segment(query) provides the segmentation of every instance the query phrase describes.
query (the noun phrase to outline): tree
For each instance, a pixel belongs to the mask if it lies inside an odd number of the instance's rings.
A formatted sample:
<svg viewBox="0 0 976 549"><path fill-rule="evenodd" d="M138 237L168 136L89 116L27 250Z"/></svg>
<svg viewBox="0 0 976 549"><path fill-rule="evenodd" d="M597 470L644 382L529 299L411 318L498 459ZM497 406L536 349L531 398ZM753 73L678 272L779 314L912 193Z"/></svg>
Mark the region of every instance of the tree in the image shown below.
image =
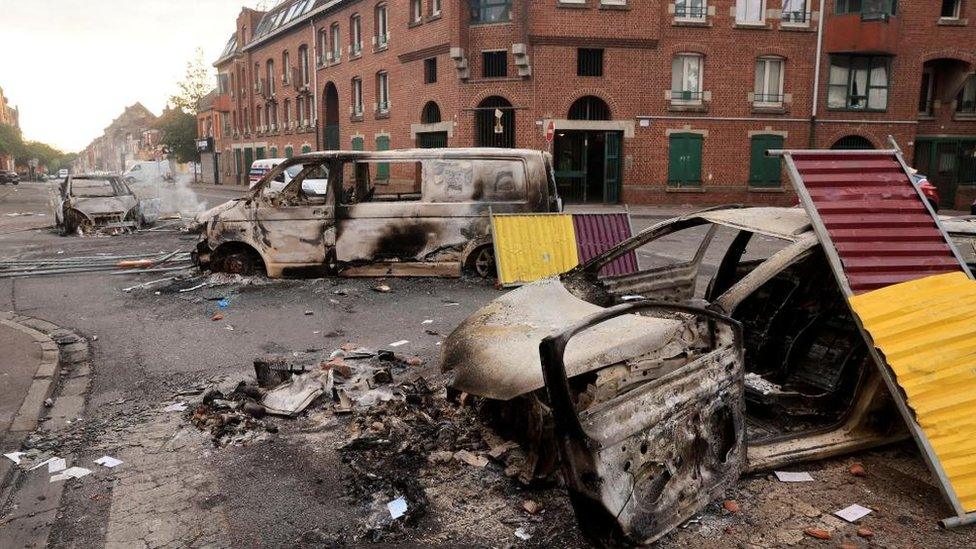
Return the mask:
<svg viewBox="0 0 976 549"><path fill-rule="evenodd" d="M169 102L178 109L191 114L196 113L198 101L210 92L213 87L213 75L204 61L204 56L202 48L197 48L194 56L187 64L186 73L183 80L177 84L178 92L170 97Z"/></svg>
<svg viewBox="0 0 976 549"><path fill-rule="evenodd" d="M24 143L20 132L16 127L5 124L0 124L0 154L12 156L16 158L22 155L24 151Z"/></svg>
<svg viewBox="0 0 976 549"><path fill-rule="evenodd" d="M178 108L167 108L155 123L155 127L162 131L162 143L168 148L170 157L182 162L199 161L199 153L196 148L197 122L195 115Z"/></svg>

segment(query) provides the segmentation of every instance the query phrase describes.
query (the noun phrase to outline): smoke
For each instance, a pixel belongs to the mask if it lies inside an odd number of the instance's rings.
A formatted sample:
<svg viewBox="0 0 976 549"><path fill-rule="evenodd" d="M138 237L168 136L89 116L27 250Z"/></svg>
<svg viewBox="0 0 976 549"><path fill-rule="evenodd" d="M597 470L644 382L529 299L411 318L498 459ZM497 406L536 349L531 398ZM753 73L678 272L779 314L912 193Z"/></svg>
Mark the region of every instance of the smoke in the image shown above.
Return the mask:
<svg viewBox="0 0 976 549"><path fill-rule="evenodd" d="M158 200L158 208L160 215L180 214L182 218L192 218L197 213L206 210L206 202L200 198L192 188L193 175L184 173L174 173L171 181L161 178L157 180L152 180L147 183L134 183L129 186L140 200Z"/></svg>

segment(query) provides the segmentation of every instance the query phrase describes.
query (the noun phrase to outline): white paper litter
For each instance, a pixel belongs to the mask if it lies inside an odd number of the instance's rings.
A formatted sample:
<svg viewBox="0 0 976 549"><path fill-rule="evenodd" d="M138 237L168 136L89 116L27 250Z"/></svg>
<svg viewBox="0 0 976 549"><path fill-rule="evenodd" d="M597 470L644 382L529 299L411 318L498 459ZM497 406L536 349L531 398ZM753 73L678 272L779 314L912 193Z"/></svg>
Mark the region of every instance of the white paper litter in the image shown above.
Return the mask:
<svg viewBox="0 0 976 549"><path fill-rule="evenodd" d="M872 510L857 504L853 504L848 507L833 513L837 516L851 523L853 523L871 513Z"/></svg>
<svg viewBox="0 0 976 549"><path fill-rule="evenodd" d="M51 463L62 458L53 457L41 462L36 464L29 468L28 471L33 471ZM55 471L51 471L49 467L49 472L57 472ZM64 467L60 468L63 469Z"/></svg>
<svg viewBox="0 0 976 549"><path fill-rule="evenodd" d="M48 472L52 474L60 472L66 470L67 466L65 458L53 458L47 462Z"/></svg>
<svg viewBox="0 0 976 549"><path fill-rule="evenodd" d="M807 472L791 472L773 471L780 482L813 482L815 479Z"/></svg>
<svg viewBox="0 0 976 549"><path fill-rule="evenodd" d="M73 477L71 477L63 473L61 474L52 475L49 479L49 482L52 483L66 480Z"/></svg>
<svg viewBox="0 0 976 549"><path fill-rule="evenodd" d="M401 517L406 513L408 506L406 500L401 497L387 503L387 507L390 513L392 519L395 520Z"/></svg>
<svg viewBox="0 0 976 549"><path fill-rule="evenodd" d="M4 456L10 460L15 464L19 464L21 461L21 457L26 453L18 451L18 452L5 453Z"/></svg>
<svg viewBox="0 0 976 549"><path fill-rule="evenodd" d="M108 468L113 468L123 463L123 461L106 455L94 461L94 463L101 465Z"/></svg>
<svg viewBox="0 0 976 549"><path fill-rule="evenodd" d="M66 480L72 478L81 478L91 473L92 471L88 469L80 467L71 467L58 474L51 476L49 480L50 483Z"/></svg>
<svg viewBox="0 0 976 549"><path fill-rule="evenodd" d="M433 323L434 321L431 319L427 319L421 322L422 325L428 325Z"/></svg>
<svg viewBox="0 0 976 549"><path fill-rule="evenodd" d="M398 347L408 343L410 342L407 340L401 340L388 345L391 347Z"/></svg>
<svg viewBox="0 0 976 549"><path fill-rule="evenodd" d="M515 530L515 536L524 541L531 539L532 535L526 532L523 527L520 527Z"/></svg>
<svg viewBox="0 0 976 549"><path fill-rule="evenodd" d="M181 412L187 410L187 404L182 402L172 404L164 408L162 412Z"/></svg>
<svg viewBox="0 0 976 549"><path fill-rule="evenodd" d="M293 376L290 380L282 384L265 394L262 400L262 404L270 414L294 416L300 413L322 394L327 392L331 395L333 384L333 369L326 373L320 372L309 372L305 374Z"/></svg>

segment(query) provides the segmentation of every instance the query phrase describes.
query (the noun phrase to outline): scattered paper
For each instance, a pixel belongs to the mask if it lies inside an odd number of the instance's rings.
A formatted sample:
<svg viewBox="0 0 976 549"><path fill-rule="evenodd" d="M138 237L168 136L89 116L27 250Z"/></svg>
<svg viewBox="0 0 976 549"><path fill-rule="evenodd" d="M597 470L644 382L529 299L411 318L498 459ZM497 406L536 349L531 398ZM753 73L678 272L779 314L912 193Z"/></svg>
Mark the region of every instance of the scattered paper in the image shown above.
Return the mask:
<svg viewBox="0 0 976 549"><path fill-rule="evenodd" d="M488 460L486 457L474 454L466 450L460 450L454 454L455 459L466 463L472 466L482 468L488 464Z"/></svg>
<svg viewBox="0 0 976 549"><path fill-rule="evenodd" d="M406 340L401 340L390 344L390 347L398 347L406 344L410 341Z"/></svg>
<svg viewBox="0 0 976 549"><path fill-rule="evenodd" d="M387 503L387 506L390 513L392 519L395 520L401 517L406 513L408 506L406 500L401 497Z"/></svg>
<svg viewBox="0 0 976 549"><path fill-rule="evenodd" d="M434 321L431 319L427 319L421 322L422 325L428 325L433 323Z"/></svg>
<svg viewBox="0 0 976 549"><path fill-rule="evenodd" d="M873 511L858 504L854 504L833 514L851 523L853 523L871 513Z"/></svg>
<svg viewBox="0 0 976 549"><path fill-rule="evenodd" d="M172 404L164 408L162 412L179 412L186 411L187 407L186 403L181 402Z"/></svg>
<svg viewBox="0 0 976 549"><path fill-rule="evenodd" d="M815 479L807 472L791 472L773 471L780 482L813 482Z"/></svg>
<svg viewBox="0 0 976 549"><path fill-rule="evenodd" d="M52 474L60 472L65 471L67 467L66 460L63 458L53 458L50 460L48 460L48 472Z"/></svg>
<svg viewBox="0 0 976 549"><path fill-rule="evenodd" d="M49 479L49 482L52 483L66 480L73 477L67 476L69 475L63 473L61 474L52 475Z"/></svg>
<svg viewBox="0 0 976 549"><path fill-rule="evenodd" d="M4 456L10 460L15 464L19 464L21 461L21 457L26 453L18 451L19 452L13 452L4 454Z"/></svg>
<svg viewBox="0 0 976 549"><path fill-rule="evenodd" d="M33 471L51 463L62 458L53 457L41 462L36 464L29 468L28 471ZM55 472L57 471L50 471L49 468L49 472Z"/></svg>
<svg viewBox="0 0 976 549"><path fill-rule="evenodd" d="M531 539L532 535L526 532L523 527L520 527L515 530L515 536L524 541Z"/></svg>
<svg viewBox="0 0 976 549"><path fill-rule="evenodd" d="M91 473L92 471L88 469L76 466L68 469L64 470L62 474L66 475L71 478L80 478L85 476Z"/></svg>
<svg viewBox="0 0 976 549"><path fill-rule="evenodd" d="M113 468L123 463L123 461L109 456L104 456L94 461L94 463L101 465L108 468Z"/></svg>

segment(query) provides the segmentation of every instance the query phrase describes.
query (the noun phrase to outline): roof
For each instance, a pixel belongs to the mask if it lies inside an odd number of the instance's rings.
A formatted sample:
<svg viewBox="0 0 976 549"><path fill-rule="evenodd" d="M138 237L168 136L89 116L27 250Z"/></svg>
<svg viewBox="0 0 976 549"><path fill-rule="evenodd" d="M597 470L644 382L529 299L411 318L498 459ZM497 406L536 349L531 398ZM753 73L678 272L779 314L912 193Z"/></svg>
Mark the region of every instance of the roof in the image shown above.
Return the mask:
<svg viewBox="0 0 976 549"><path fill-rule="evenodd" d="M217 65L223 62L223 61L237 53L238 47L237 35L235 31L231 36L224 48L218 59L214 63L214 65Z"/></svg>

